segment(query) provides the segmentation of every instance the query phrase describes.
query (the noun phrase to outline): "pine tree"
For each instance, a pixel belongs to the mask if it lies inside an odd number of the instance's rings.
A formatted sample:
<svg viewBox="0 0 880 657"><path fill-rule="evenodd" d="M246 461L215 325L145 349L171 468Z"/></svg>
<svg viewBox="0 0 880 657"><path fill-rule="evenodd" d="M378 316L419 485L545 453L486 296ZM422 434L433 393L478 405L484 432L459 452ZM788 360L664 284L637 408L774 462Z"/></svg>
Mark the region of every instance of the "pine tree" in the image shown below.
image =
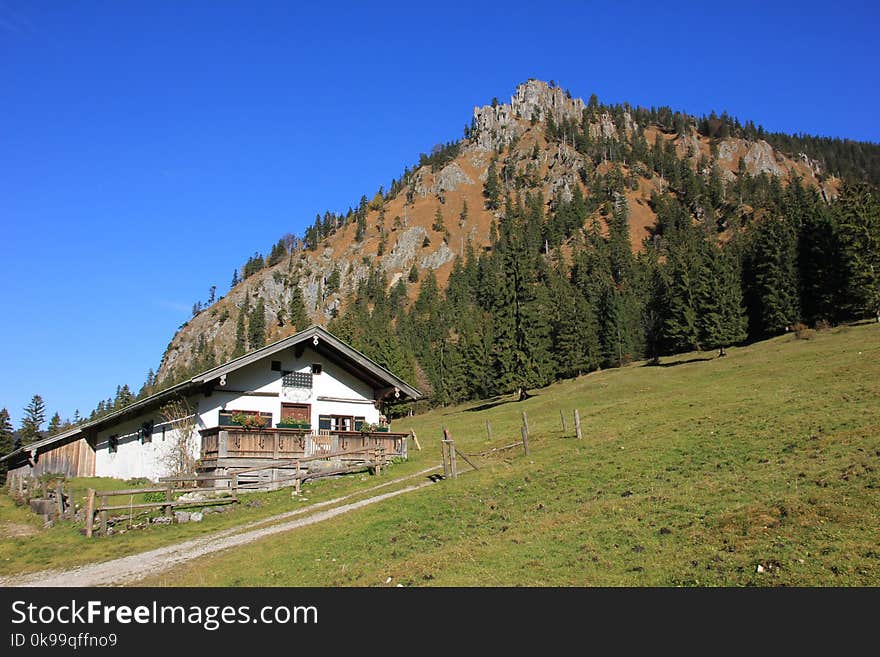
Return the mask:
<svg viewBox="0 0 880 657"><path fill-rule="evenodd" d="M50 436L57 434L61 430L62 422L60 415L57 411L50 419L47 431Z"/></svg>
<svg viewBox="0 0 880 657"><path fill-rule="evenodd" d="M265 306L262 298L259 298L248 318L247 335L249 350L258 349L266 345L266 329Z"/></svg>
<svg viewBox="0 0 880 657"><path fill-rule="evenodd" d="M416 283L419 278L419 272L417 267L414 262L408 274L408 281L411 283Z"/></svg>
<svg viewBox="0 0 880 657"><path fill-rule="evenodd" d="M41 426L45 420L45 403L40 395L34 395L24 410L24 416L21 422L20 431L21 444L24 446L28 445L37 440L41 437Z"/></svg>
<svg viewBox="0 0 880 657"><path fill-rule="evenodd" d="M289 305L289 323L298 331L304 330L310 324L302 291L298 283L292 287Z"/></svg>
<svg viewBox="0 0 880 657"><path fill-rule="evenodd" d="M462 227L466 224L468 217L468 209L467 202L465 199L463 202L462 209L459 215L459 223Z"/></svg>
<svg viewBox="0 0 880 657"><path fill-rule="evenodd" d="M847 279L846 286L848 311L855 317L874 316L880 323L880 201L875 190L866 183L859 182L845 185L835 205L840 231L843 258Z"/></svg>
<svg viewBox="0 0 880 657"><path fill-rule="evenodd" d="M8 410L5 407L0 410L0 457L4 456L12 452L14 448L14 434L13 427ZM0 483L5 482L8 465L5 460L0 463Z"/></svg>
<svg viewBox="0 0 880 657"><path fill-rule="evenodd" d="M230 289L234 288L240 282L238 269L235 269L233 275L231 283Z"/></svg>

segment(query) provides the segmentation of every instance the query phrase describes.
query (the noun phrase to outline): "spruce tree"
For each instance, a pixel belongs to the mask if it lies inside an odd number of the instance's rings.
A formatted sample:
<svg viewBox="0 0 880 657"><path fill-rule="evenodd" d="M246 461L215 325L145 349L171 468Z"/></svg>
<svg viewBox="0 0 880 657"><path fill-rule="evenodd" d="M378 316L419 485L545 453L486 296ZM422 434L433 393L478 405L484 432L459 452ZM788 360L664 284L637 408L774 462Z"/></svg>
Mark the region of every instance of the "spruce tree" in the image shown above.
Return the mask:
<svg viewBox="0 0 880 657"><path fill-rule="evenodd" d="M246 311L244 307L240 309L236 325L235 344L231 356L236 358L245 354L247 350L246 316Z"/></svg>
<svg viewBox="0 0 880 657"><path fill-rule="evenodd" d="M57 411L50 419L47 431L50 436L57 434L61 429L62 425L62 421L59 413Z"/></svg>
<svg viewBox="0 0 880 657"><path fill-rule="evenodd" d="M438 205L435 213L433 222L431 228L435 231L443 233L445 230L444 221L441 209Z"/></svg>
<svg viewBox="0 0 880 657"><path fill-rule="evenodd" d="M263 299L259 298L248 318L247 334L249 350L258 349L266 345L266 329L265 308Z"/></svg>
<svg viewBox="0 0 880 657"><path fill-rule="evenodd" d="M724 355L724 348L745 339L747 324L743 304L740 275L732 259L713 243L704 240L702 247L702 264L697 285L697 296L699 340L701 349L720 349L720 355Z"/></svg>
<svg viewBox="0 0 880 657"><path fill-rule="evenodd" d="M875 190L866 183L858 182L845 185L835 205L835 209L838 219L843 259L847 277L846 288L846 296L847 308L853 317L874 316L880 323L880 201Z"/></svg>
<svg viewBox="0 0 880 657"><path fill-rule="evenodd" d="M0 457L4 456L12 452L14 448L14 432L13 427L8 410L5 407L0 410ZM0 483L5 482L8 465L7 460L0 462Z"/></svg>
<svg viewBox="0 0 880 657"><path fill-rule="evenodd" d="M552 272L549 285L551 305L549 309L553 317L552 327L553 353L557 377L567 377L576 376L594 369L598 366L599 360L598 329L594 309L581 292L572 285L563 271Z"/></svg>
<svg viewBox="0 0 880 657"><path fill-rule="evenodd" d="M414 263L411 268L408 275L408 280L410 283L414 283L418 281L419 277L419 272L416 264Z"/></svg>
<svg viewBox="0 0 880 657"><path fill-rule="evenodd" d="M40 395L34 395L24 410L24 416L21 422L20 431L20 437L22 446L26 446L37 440L41 437L40 428L45 420L45 403Z"/></svg>
<svg viewBox="0 0 880 657"><path fill-rule="evenodd" d="M499 208L500 190L500 185L497 172L496 160L493 158L489 165L486 179L483 190L483 195L486 200L486 208L490 210L495 210Z"/></svg>
<svg viewBox="0 0 880 657"><path fill-rule="evenodd" d="M756 338L768 337L785 332L799 317L796 238L790 224L783 217L768 216L751 229L751 239L744 265L744 277L747 283L747 306L749 310L749 333Z"/></svg>
<svg viewBox="0 0 880 657"><path fill-rule="evenodd" d="M846 268L841 251L840 234L835 215L822 201L814 203L804 214L798 232L798 266L802 314L805 321L812 324L822 321L836 322L842 320L845 313L840 300L845 298Z"/></svg>
<svg viewBox="0 0 880 657"><path fill-rule="evenodd" d="M291 289L290 300L288 306L289 322L296 331L301 331L308 327L310 322L306 308L302 291L298 283L295 283Z"/></svg>

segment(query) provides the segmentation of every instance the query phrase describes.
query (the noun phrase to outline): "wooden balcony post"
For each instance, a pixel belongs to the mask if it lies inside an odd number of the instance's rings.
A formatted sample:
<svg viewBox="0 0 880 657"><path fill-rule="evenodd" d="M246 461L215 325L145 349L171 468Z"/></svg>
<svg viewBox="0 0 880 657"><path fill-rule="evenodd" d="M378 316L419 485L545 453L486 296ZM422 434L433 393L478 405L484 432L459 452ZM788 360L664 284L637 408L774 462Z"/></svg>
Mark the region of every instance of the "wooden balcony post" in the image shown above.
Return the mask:
<svg viewBox="0 0 880 657"><path fill-rule="evenodd" d="M218 432L218 458L223 458L228 456L228 431L222 430Z"/></svg>

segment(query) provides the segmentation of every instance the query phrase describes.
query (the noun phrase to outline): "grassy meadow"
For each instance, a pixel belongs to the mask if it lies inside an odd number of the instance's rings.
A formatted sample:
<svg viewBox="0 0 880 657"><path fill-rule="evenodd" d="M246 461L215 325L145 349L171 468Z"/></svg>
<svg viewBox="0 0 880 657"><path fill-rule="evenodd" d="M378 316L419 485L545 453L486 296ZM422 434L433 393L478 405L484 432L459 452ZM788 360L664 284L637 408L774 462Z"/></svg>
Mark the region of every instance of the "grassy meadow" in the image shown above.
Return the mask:
<svg viewBox="0 0 880 657"><path fill-rule="evenodd" d="M703 352L664 358L659 367L641 364L595 373L536 391L526 402L497 399L437 410L393 423L395 430L416 430L424 451L410 450L410 462L392 467L392 475L438 463L442 427L450 429L460 450L474 454L518 439L522 411L526 411L531 431L531 456L515 449L476 459L480 471L472 471L459 459L461 476L356 512L184 565L143 582L150 585L245 586L500 585L553 586L843 586L880 586L880 325L866 324L813 333L808 340L789 335L729 352L725 359ZM580 411L584 439L573 437L572 412ZM567 417L568 431L563 435L559 411ZM493 440L487 438L486 421L491 423Z"/></svg>

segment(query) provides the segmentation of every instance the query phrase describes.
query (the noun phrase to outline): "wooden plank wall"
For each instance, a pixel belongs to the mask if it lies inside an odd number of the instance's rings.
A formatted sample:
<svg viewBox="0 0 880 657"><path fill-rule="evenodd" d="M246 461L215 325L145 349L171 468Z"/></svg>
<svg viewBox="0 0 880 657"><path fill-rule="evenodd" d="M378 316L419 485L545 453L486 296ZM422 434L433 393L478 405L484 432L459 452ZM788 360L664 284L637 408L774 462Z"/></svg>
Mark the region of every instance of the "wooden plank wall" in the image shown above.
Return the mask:
<svg viewBox="0 0 880 657"><path fill-rule="evenodd" d="M69 478L80 476L85 477L95 476L95 451L85 438L80 438L59 445L55 445L45 451L39 450L37 454L37 461L35 466L23 465L9 472L25 476L38 477L48 473L59 473Z"/></svg>

